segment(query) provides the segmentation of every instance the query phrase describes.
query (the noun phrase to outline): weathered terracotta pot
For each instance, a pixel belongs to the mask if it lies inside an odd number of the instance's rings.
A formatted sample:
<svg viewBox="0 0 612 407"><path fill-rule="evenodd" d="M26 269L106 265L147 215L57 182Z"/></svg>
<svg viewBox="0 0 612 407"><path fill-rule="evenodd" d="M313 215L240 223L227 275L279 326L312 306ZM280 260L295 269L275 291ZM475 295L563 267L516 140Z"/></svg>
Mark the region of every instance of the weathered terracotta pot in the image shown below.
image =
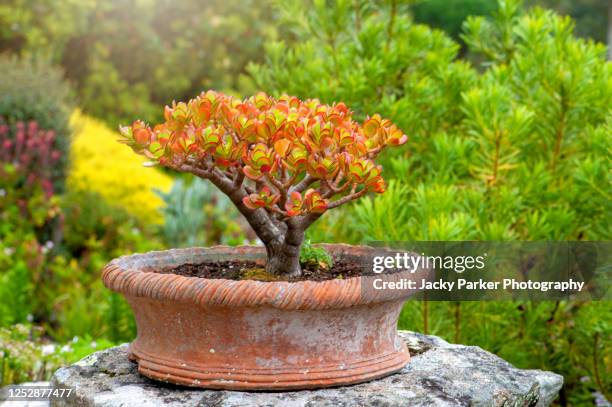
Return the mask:
<svg viewBox="0 0 612 407"><path fill-rule="evenodd" d="M116 259L107 265L102 273L105 286L124 295L134 311L138 333L130 348L131 358L138 362L140 373L152 379L188 386L217 389L252 390L275 390L316 388L358 383L381 377L400 370L410 359L406 346L397 336L396 327L401 308L410 291L368 289L376 277L392 282L416 276L406 272L392 274L314 282L281 282L237 281L180 276L155 272L172 269L182 264L219 260L265 261L265 248L245 246L183 249L132 255ZM368 257L380 253L380 249L342 245L325 245L336 259L343 257L372 265Z"/></svg>

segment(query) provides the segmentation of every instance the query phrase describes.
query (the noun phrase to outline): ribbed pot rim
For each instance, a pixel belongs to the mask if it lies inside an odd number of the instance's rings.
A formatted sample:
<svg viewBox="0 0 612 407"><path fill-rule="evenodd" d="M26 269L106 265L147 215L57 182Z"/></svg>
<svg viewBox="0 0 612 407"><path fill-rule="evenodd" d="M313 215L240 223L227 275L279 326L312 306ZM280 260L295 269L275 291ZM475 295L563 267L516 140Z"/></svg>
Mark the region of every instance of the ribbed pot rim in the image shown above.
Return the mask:
<svg viewBox="0 0 612 407"><path fill-rule="evenodd" d="M366 288L372 286L374 279L382 279L387 282L397 282L403 279L413 279L429 271L425 269L419 270L416 274L408 271L370 276L320 281L298 281L294 282L280 281L266 282L247 280L208 279L197 277L187 277L169 273L158 273L157 271L176 267L182 264L194 264L214 260L254 261L263 264L266 256L265 248L260 246L216 246L208 248L193 248L164 250L126 256L115 259L105 266L102 272L102 279L105 286L111 290L131 296L152 298L156 300L193 303L200 306L231 307L244 307L267 306L281 309L298 310L335 309L405 299L415 291L399 290L375 290ZM341 256L365 261L374 256L383 253L396 253L388 249L342 244L323 244L325 248L337 258Z"/></svg>

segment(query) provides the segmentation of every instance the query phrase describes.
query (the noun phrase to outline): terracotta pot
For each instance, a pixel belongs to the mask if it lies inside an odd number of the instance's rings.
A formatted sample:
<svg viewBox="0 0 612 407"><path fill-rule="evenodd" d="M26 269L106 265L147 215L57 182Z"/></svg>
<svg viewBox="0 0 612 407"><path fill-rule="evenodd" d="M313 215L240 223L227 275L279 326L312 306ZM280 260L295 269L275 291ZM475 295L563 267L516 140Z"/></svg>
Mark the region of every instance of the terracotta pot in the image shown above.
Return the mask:
<svg viewBox="0 0 612 407"><path fill-rule="evenodd" d="M218 260L237 260L265 262L265 250L261 247L244 246L182 249L133 255L115 259L102 270L105 287L124 295L134 311L139 333L130 346L131 358L138 362L140 373L152 379L188 386L217 389L252 390L272 390L316 388L358 383L381 377L400 370L410 359L406 346L397 336L396 326L401 308L410 291L368 289L376 277L391 281L416 277L408 272L316 282L264 282L245 280L208 279L156 273L161 270L170 270L181 264ZM380 249L342 245L324 245L337 259L342 257L359 261L371 268L371 259Z"/></svg>

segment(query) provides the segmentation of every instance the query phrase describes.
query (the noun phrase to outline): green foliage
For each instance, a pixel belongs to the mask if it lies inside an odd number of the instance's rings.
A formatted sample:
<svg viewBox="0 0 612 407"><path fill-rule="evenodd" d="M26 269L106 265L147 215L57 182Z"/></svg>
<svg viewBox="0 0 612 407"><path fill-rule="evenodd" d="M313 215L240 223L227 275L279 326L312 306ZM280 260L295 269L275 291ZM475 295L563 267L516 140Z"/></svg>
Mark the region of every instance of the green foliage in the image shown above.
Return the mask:
<svg viewBox="0 0 612 407"><path fill-rule="evenodd" d="M302 8L301 2L289 2L279 6L285 19L294 23L295 43L268 43L265 64L248 68L259 86L266 91L319 97L326 101L343 100L358 114L380 112L399 124L411 138L402 152L386 158L385 171L392 180L385 194L365 199L314 225L308 236L316 240L361 243L373 240L605 240L611 238L610 153L612 91L611 68L602 45L574 37L572 20L538 8L525 14L519 0L501 0L492 18L472 17L465 24L463 38L477 66L456 59L458 46L443 34L415 24L391 6L373 9L369 1L356 8L313 1ZM591 390L603 392L610 386L603 354L609 354L612 325L593 323L610 311L608 303L452 303L410 302L403 312L400 327L426 331L491 350L519 366L549 369L565 375L564 398L577 405L592 399ZM367 93L365 84L374 84Z"/></svg>
<svg viewBox="0 0 612 407"><path fill-rule="evenodd" d="M61 190L68 157L69 142L70 134L68 123L71 110L70 88L67 83L63 80L61 71L40 59L19 59L13 56L0 55L0 123L5 122L12 131L16 123L33 121L37 122L40 129L51 130L55 132L55 140L52 148L60 151L59 162L55 164L53 178L57 190Z"/></svg>
<svg viewBox="0 0 612 407"><path fill-rule="evenodd" d="M403 149L381 157L389 184L386 193L329 213L308 230L309 240L361 243L373 240L499 240L610 239L610 180L612 83L603 45L575 38L575 32L590 35L605 25L606 4L597 0L563 1L530 0L594 22L573 24L571 20L540 8L526 12L517 0L490 2L467 0L461 2L495 11L476 12L493 18L473 17L465 22L463 38L469 60L458 59L460 46L445 33L411 21L411 11L418 22L429 21L454 35L461 16L450 12L449 2L349 0L276 1L276 17L265 0L189 2L158 1L153 8L148 2L52 1L32 7L29 0L11 0L0 4L0 49L21 55L22 59L0 57L0 113L10 125L20 120L36 120L41 128L55 130L62 142L68 141L68 91L60 72L41 62L47 57L64 68L86 110L114 124L142 116L149 121L159 120L157 105L190 97L205 88L252 93L259 89L278 95L286 92L304 98L317 97L326 103L343 100L358 119L377 112L395 121L411 138ZM101 285L99 271L112 257L162 248L155 233L123 209L82 188L47 200L42 188L22 189L13 164L0 168L0 327L0 383L46 379L54 369L112 343L90 339L105 337L116 343L133 339L136 329L127 302ZM399 328L418 330L490 350L520 367L548 369L564 375L562 401L570 405L592 405L594 390L610 396L612 311L608 302L410 302L404 307ZM161 239L170 247L243 242L241 222L224 199L197 182L178 181L166 199ZM64 218L63 242L41 231L50 220ZM327 261L325 254L306 244L301 261ZM100 129L92 129L86 142L100 151ZM282 23L283 41L276 41L276 22ZM43 329L17 324L30 320L43 325ZM251 78L242 75L246 61L255 61L248 68ZM587 8L603 11L581 14Z"/></svg>
<svg viewBox="0 0 612 407"><path fill-rule="evenodd" d="M174 183L171 189L167 194L160 191L155 191L162 199L166 206L161 209L164 216L164 223L162 230L165 242L171 247L193 247L203 245L206 240L207 231L204 227L205 221L204 205L213 191L209 183L196 179L191 185L187 185L183 179L179 178Z"/></svg>
<svg viewBox="0 0 612 407"><path fill-rule="evenodd" d="M13 165L0 162L0 299L0 326L26 321L28 316L36 312L39 298L34 295L36 285L40 282L38 278L43 275L43 266L55 244L50 240L40 242L42 232L51 220L56 219L58 210L57 197L47 197L40 186L35 184L28 188L21 187L21 177L17 174Z"/></svg>
<svg viewBox="0 0 612 407"><path fill-rule="evenodd" d="M486 168L488 191L498 190L498 201L510 202L510 190L520 191L515 201L518 209L507 214L517 221L516 232L522 239L610 239L610 230L605 227L610 208L610 195L596 185L609 183L611 174L604 175L601 169L609 166L608 149L598 138L603 132L609 134L612 99L611 65L605 62L605 46L573 37L573 22L568 18L560 17L549 11L537 9L526 15L520 15L518 1L502 2L495 20L490 21L480 18L470 18L466 23L465 40L474 52L481 52L487 59L488 68L482 78L480 87L464 93L465 123L473 139L480 143L480 152L476 157L482 168ZM594 184L585 180L584 165L603 176ZM507 118L492 116L486 105L500 107L502 111L513 112ZM594 204L588 209L575 203L585 198ZM538 218L538 223L519 221ZM497 182L500 188L491 188ZM482 145L482 140L487 140L488 144Z"/></svg>
<svg viewBox="0 0 612 407"><path fill-rule="evenodd" d="M306 240L301 248L300 257L300 263L303 268L309 268L316 269L321 268L326 269L330 269L334 264L332 256L322 247L316 247L311 244L310 240Z"/></svg>
<svg viewBox="0 0 612 407"><path fill-rule="evenodd" d="M64 215L64 240L59 256L47 264L53 279L37 289L40 296L47 298L47 309L44 320L52 323L46 327L57 340L66 340L75 335L82 336L89 335L95 338L108 338L114 342L119 342L131 339L135 333L135 325L131 311L123 298L107 290L100 281L99 272L105 264L114 258L136 252L142 252L161 249L162 245L155 236L151 227L142 224L122 208L109 204L97 194L90 191L77 190L68 192L62 199L62 211Z"/></svg>
<svg viewBox="0 0 612 407"><path fill-rule="evenodd" d="M74 190L64 195L61 204L64 217L64 228L63 249L70 255L83 260L88 257L88 262L93 268L102 267L109 256L118 256L134 250L142 250L149 246L153 249L158 247L158 243L151 239L151 231L140 223L123 208L110 204L95 192L83 190Z"/></svg>
<svg viewBox="0 0 612 407"><path fill-rule="evenodd" d="M30 381L40 381L49 380L54 371L64 365L76 362L90 353L110 347L114 344L106 340L92 341L90 337L73 337L71 341L64 344L53 343L44 338L44 331L39 327L21 324L17 324L7 328L0 327L0 386L8 384Z"/></svg>
<svg viewBox="0 0 612 407"><path fill-rule="evenodd" d="M152 3L147 1L46 1L33 7L30 0L8 0L0 4L0 49L24 56L43 56L62 66L68 79L73 82L82 108L87 113L102 119L115 128L118 124L131 122L135 116L151 122L161 119L158 106L177 100L185 100L206 88L213 88L229 92L249 87L243 73L247 61L260 59L263 38L273 38L276 34L267 0L236 0L182 1L161 0Z"/></svg>
<svg viewBox="0 0 612 407"><path fill-rule="evenodd" d="M57 340L66 341L75 335L112 338L116 342L128 340L134 336L135 328L132 315L125 301L104 288L99 277L99 270L112 258L134 252L143 252L160 247L146 229L139 229L137 222L122 210L109 205L97 195L85 192L74 192L64 196L60 207L57 196L47 200L41 190L27 191L27 199L23 198L21 189L10 183L11 177L1 177L0 185L0 327L33 320L42 325L47 333ZM54 217L61 210L63 217L64 244L58 246L51 241L40 241L36 230L45 224L50 216Z"/></svg>
<svg viewBox="0 0 612 407"><path fill-rule="evenodd" d="M304 98L316 96L326 103L343 100L361 119L367 114L378 113L390 119L403 129L410 129L411 137L420 139L453 125L461 116L458 106L461 99L460 92L475 80L475 71L464 62L455 60L459 47L442 32L412 23L409 17L387 8L380 8L375 11L363 2L363 7L353 7L351 2L343 1L330 8L325 1L301 2L293 1L279 4L283 23L294 28L296 43L272 42L266 44L265 65L251 64L248 69L259 87L276 95L286 93ZM421 119L426 111L428 120Z"/></svg>
<svg viewBox="0 0 612 407"><path fill-rule="evenodd" d="M546 370L551 370L563 375L565 383L560 395L570 406L594 405L592 392L598 391L610 397L609 389L612 385L610 326L612 308L607 301L589 302L467 302L458 303L409 301L403 309L399 324L400 329L418 330L441 336L451 341L465 343L482 347L494 353L520 367L535 367Z"/></svg>
<svg viewBox="0 0 612 407"><path fill-rule="evenodd" d="M2 298L2 302L0 302L0 326L4 326L20 322L25 322L31 311L30 297L33 291L27 266L22 260L12 265L0 275L0 298Z"/></svg>
<svg viewBox="0 0 612 407"><path fill-rule="evenodd" d="M455 39L459 39L463 22L468 16L489 15L496 9L496 2L489 0L417 0L411 9L417 22L429 25L443 30Z"/></svg>
<svg viewBox="0 0 612 407"><path fill-rule="evenodd" d="M555 10L558 14L571 16L572 19L576 21L576 34L582 37L589 38L601 42L605 42L609 21L609 1L603 0L526 0L526 6L538 6Z"/></svg>
<svg viewBox="0 0 612 407"><path fill-rule="evenodd" d="M471 51L485 59L485 71L480 75L463 62L455 62L456 46L442 34L411 23L403 17L396 16L394 28L384 31L391 21L388 9L361 15L352 8L321 8L316 3L301 14L286 4L282 5L286 19L307 16L296 31L300 41L292 45L273 43L269 45L265 65L254 65L249 68L259 86L277 93L308 94L331 100L342 99L359 114L382 112L398 123L411 136L408 151L396 157L389 157L385 169L406 188L363 200L349 212L359 217L354 223L364 237L406 240L433 239L605 239L611 237L606 215L610 213L610 196L604 185L610 180L608 155L610 146L603 139L609 132L611 97L610 65L605 62L605 47L573 37L571 20L540 9L522 16L519 1L501 2L494 19L470 18L466 23L465 39ZM363 83L381 78L391 78L368 94L355 95L354 83L340 78L358 75ZM385 58L386 47L415 58L401 58L403 66L391 65L392 57ZM331 240L353 239L344 230L331 227L326 237ZM371 63L381 68L375 76L363 74L359 68ZM360 36L374 26L379 36ZM338 21L337 28L326 25L331 15ZM430 41L413 38L419 34L430 37ZM332 33L324 37L313 33L327 31ZM360 27L354 23L359 15Z"/></svg>
<svg viewBox="0 0 612 407"><path fill-rule="evenodd" d="M246 238L241 224L242 220L234 206L229 199L209 182L195 177L189 182L182 178L178 178L174 183L171 190L167 193L156 191L166 205L161 210L164 216L164 223L162 227L162 235L166 244L170 247L186 247L205 246L217 244L242 244Z"/></svg>

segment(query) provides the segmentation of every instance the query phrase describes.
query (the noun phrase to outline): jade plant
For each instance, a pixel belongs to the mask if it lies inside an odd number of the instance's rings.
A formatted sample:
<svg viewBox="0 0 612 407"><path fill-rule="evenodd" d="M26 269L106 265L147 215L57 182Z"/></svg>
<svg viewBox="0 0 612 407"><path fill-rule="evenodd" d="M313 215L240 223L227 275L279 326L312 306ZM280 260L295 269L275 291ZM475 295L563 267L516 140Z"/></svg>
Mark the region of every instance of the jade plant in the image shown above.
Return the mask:
<svg viewBox="0 0 612 407"><path fill-rule="evenodd" d="M121 127L122 141L137 153L147 157L151 165L157 164L181 172L190 173L210 181L232 201L266 247L267 255L266 272L279 276L294 277L301 275L300 252L306 229L326 211L361 197L370 192L383 193L386 185L381 175L382 168L373 161L387 146L399 146L407 141L407 137L396 125L378 115L368 116L362 124L353 120L352 113L344 103L323 104L316 100L302 101L295 97L283 96L277 99L262 93L242 100L213 91L207 91L186 103L179 102L165 108L165 122L152 127L138 120L130 126Z"/></svg>

